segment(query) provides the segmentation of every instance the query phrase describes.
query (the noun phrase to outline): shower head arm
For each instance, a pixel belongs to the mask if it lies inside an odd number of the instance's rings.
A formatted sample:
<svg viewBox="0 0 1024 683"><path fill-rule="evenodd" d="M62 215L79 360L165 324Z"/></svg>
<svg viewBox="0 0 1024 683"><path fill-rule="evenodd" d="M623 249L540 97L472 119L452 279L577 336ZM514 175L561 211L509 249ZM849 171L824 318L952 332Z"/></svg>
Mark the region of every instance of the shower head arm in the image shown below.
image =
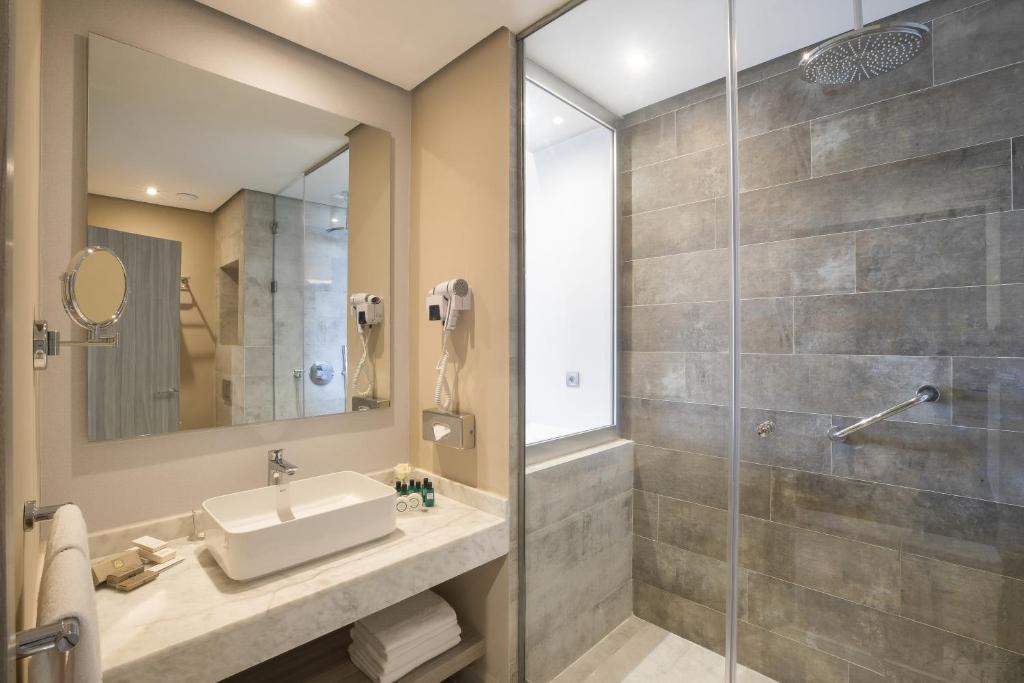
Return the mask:
<svg viewBox="0 0 1024 683"><path fill-rule="evenodd" d="M853 13L855 28L857 30L864 28L863 13L863 0L852 0L853 8Z"/></svg>

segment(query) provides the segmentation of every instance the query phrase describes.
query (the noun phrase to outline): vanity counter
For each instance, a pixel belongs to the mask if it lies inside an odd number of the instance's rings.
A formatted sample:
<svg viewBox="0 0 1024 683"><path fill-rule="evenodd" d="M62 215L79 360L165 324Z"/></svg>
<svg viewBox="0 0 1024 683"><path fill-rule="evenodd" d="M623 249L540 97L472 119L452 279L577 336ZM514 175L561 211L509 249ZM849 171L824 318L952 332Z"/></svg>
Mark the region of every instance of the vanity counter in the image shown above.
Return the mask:
<svg viewBox="0 0 1024 683"><path fill-rule="evenodd" d="M128 594L105 588L97 591L104 683L159 681L217 681L298 646L506 554L509 548L507 520L438 494L436 506L428 511L400 514L395 532L367 544L248 582L234 582L224 574L202 542L179 539L171 544L186 561L165 571L157 580Z"/></svg>

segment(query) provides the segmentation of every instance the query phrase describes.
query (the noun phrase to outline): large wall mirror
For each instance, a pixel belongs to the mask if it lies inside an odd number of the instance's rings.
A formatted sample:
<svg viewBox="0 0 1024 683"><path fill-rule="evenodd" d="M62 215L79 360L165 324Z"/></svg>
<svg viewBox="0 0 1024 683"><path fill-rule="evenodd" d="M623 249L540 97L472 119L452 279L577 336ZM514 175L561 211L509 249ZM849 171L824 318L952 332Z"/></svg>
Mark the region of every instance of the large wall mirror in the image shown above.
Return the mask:
<svg viewBox="0 0 1024 683"><path fill-rule="evenodd" d="M88 109L88 224L86 246L111 249L125 264L130 295L127 307L117 325L118 347L87 350L87 410L89 439L95 441L338 413L387 406L390 394L392 144L390 133L97 35L89 36Z"/></svg>

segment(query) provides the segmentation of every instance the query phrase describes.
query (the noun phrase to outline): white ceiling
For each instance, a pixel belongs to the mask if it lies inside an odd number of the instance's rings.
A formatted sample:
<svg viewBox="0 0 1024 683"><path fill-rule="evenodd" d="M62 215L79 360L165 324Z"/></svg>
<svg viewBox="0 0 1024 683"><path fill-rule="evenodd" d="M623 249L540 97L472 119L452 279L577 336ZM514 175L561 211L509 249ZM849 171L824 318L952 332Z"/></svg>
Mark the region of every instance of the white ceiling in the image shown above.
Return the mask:
<svg viewBox="0 0 1024 683"><path fill-rule="evenodd" d="M200 0L204 4L406 89L411 89L502 25L518 32L563 4L564 0L305 0Z"/></svg>
<svg viewBox="0 0 1024 683"><path fill-rule="evenodd" d="M527 151L532 152L542 149L589 131L601 125L591 118L532 82L528 82L524 92L525 137L524 142Z"/></svg>
<svg viewBox="0 0 1024 683"><path fill-rule="evenodd" d="M214 210L241 188L277 193L308 169L347 143L346 133L359 123L93 34L89 44L89 92L88 189L90 193L204 211ZM146 186L156 186L160 193L154 197L145 194ZM179 191L199 195L197 200L180 198Z"/></svg>
<svg viewBox="0 0 1024 683"><path fill-rule="evenodd" d="M724 0L589 0L525 39L527 57L620 116L724 76L727 69L726 17ZM853 28L852 0L736 0L737 48L739 69L747 68L816 43ZM864 0L864 21L870 22L921 3L920 0Z"/></svg>

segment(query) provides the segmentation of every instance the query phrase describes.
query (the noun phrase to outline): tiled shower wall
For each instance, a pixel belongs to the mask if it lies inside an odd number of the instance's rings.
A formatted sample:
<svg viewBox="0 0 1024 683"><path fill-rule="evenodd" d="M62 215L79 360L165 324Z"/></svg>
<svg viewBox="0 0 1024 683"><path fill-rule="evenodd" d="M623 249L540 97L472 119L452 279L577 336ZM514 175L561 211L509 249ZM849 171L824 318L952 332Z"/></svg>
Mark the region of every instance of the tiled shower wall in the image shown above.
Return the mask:
<svg viewBox="0 0 1024 683"><path fill-rule="evenodd" d="M1024 10L1021 0L933 0L901 14L933 29L925 52L900 70L850 88L828 92L799 79L797 53L748 70L740 76L742 371L742 449L740 661L781 681L1021 681L1024 676L1024 213L1024 162ZM634 487L634 601L636 615L721 652L725 633L728 415L728 281L727 164L724 85L715 82L630 114L619 131L622 253L622 422L625 436L637 442ZM825 431L904 400L925 383L937 385L943 397L834 445ZM769 418L777 424L774 436L758 440L753 426Z"/></svg>

